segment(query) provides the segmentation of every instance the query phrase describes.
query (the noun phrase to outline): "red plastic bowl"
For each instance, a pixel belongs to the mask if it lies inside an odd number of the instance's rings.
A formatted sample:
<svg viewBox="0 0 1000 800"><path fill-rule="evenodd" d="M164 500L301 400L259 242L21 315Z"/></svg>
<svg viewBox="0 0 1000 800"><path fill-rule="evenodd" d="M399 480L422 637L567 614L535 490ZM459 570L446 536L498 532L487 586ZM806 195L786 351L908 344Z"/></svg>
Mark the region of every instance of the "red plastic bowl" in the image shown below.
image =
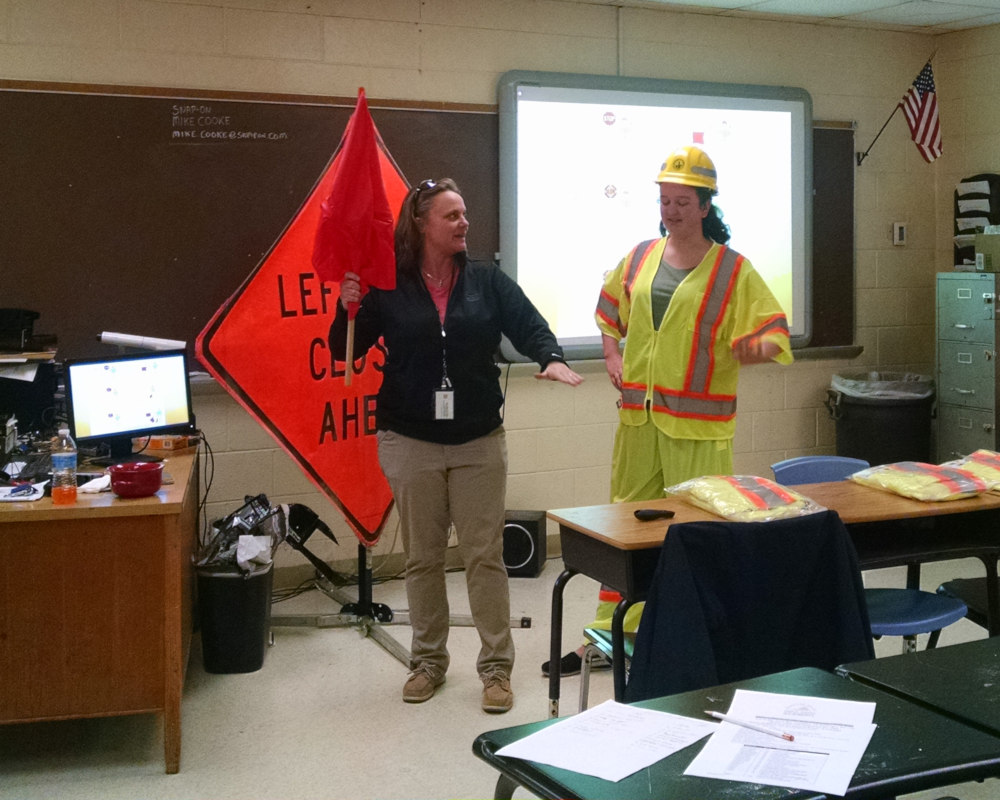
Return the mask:
<svg viewBox="0 0 1000 800"><path fill-rule="evenodd" d="M161 488L162 482L163 462L127 462L111 466L109 470L111 478L111 489L118 496L124 498L137 498L150 496L154 494Z"/></svg>

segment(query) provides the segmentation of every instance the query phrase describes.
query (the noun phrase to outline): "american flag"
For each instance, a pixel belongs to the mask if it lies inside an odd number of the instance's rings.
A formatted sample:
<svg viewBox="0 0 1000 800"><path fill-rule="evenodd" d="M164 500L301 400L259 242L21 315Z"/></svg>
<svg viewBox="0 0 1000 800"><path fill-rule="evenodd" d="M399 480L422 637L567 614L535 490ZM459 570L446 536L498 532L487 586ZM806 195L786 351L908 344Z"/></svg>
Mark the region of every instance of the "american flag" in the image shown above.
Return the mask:
<svg viewBox="0 0 1000 800"><path fill-rule="evenodd" d="M929 163L942 154L942 143L934 80L930 61L920 71L900 103L906 117L911 136L923 158Z"/></svg>

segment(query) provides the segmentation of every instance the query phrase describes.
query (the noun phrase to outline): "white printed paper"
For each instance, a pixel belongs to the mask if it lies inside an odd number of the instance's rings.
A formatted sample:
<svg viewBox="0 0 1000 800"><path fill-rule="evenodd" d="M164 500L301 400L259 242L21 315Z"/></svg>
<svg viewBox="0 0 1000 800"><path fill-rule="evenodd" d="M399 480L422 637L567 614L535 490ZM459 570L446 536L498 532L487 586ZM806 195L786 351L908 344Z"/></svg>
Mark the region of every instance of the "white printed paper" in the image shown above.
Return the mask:
<svg viewBox="0 0 1000 800"><path fill-rule="evenodd" d="M607 701L597 706L565 719L498 750L497 755L525 759L597 777L616 782L694 743L717 729L716 723L619 703Z"/></svg>
<svg viewBox="0 0 1000 800"><path fill-rule="evenodd" d="M963 214L976 211L983 212L988 214L990 211L990 201L986 198L979 198L977 199L960 199L958 202L958 211Z"/></svg>
<svg viewBox="0 0 1000 800"><path fill-rule="evenodd" d="M956 217L955 222L957 228L961 231L966 231L974 229L982 229L990 223L988 217Z"/></svg>
<svg viewBox="0 0 1000 800"><path fill-rule="evenodd" d="M724 722L686 769L684 775L740 781L844 795L877 726L872 722L875 708L872 703L738 690L726 715L795 736L793 741Z"/></svg>
<svg viewBox="0 0 1000 800"><path fill-rule="evenodd" d="M959 196L970 194L990 194L989 182L985 180L980 181L964 181L959 183L956 190Z"/></svg>

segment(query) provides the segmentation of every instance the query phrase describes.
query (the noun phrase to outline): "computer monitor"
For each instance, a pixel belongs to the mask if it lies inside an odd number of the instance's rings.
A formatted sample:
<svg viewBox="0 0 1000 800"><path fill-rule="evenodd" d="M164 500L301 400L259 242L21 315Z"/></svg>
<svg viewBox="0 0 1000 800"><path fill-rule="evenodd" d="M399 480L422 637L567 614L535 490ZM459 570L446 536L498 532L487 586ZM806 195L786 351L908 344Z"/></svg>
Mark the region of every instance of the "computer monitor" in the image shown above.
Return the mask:
<svg viewBox="0 0 1000 800"><path fill-rule="evenodd" d="M186 434L194 431L195 427L185 350L112 356L103 358L72 360L65 363L65 388L69 427L78 449L96 449L96 455L109 460L133 459L132 438L163 434Z"/></svg>

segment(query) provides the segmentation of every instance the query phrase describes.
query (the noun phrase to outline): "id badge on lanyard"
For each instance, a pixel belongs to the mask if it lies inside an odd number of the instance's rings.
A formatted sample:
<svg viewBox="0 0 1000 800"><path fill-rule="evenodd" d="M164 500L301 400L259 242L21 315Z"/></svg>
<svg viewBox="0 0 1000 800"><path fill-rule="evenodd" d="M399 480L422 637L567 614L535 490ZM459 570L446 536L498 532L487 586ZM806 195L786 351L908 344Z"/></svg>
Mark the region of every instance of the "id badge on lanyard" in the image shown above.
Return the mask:
<svg viewBox="0 0 1000 800"><path fill-rule="evenodd" d="M441 328L442 342L442 380L440 388L434 392L435 420L454 420L454 392L447 373L446 352L445 344L446 335L443 324Z"/></svg>

